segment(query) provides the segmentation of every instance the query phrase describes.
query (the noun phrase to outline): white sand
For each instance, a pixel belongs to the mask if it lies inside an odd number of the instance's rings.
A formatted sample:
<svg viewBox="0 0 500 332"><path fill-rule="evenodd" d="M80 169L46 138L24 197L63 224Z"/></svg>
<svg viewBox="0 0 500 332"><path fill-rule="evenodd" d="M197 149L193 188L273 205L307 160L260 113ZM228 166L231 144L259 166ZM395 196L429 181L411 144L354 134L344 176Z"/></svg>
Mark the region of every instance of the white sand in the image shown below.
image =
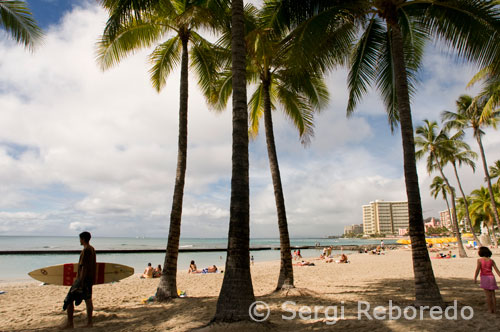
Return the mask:
<svg viewBox="0 0 500 332"><path fill-rule="evenodd" d="M354 331L500 331L500 312L495 315L487 313L484 293L473 281L477 255L476 251L467 251L470 257L438 260L432 260L435 274L443 296L448 303L457 300L459 311L458 320L430 319L428 311L424 315L424 319L370 320L365 316L358 319L358 301L367 301L372 309L377 306L389 307L389 300L403 308L411 304L414 294L413 274L410 250L394 250L380 256L365 254L349 254L350 264L327 264L322 261L315 261L316 267L294 267L295 284L297 288L286 293L273 293L279 271L279 262L257 262L252 268L253 287L256 299L268 303L271 309L270 324L256 324L218 325L210 327L209 331L257 331L261 330L280 331L306 330L311 331L335 330ZM155 294L158 279L139 279L137 275L117 283L94 286L95 327L90 331L184 331L205 326L214 315L217 298L224 274L191 275L182 270L178 275L178 288L187 292L188 297L175 300L166 304L155 303L141 304L141 300ZM0 283L0 290L8 292L0 296L0 331L55 331L65 320L65 314L62 310L62 303L69 287L59 286L39 286L40 282ZM344 308L344 318L332 325L326 323L324 309L318 308L318 315L308 320L299 319L285 320L282 316L290 317L292 308L297 309L302 306L335 306L339 311ZM86 323L85 304L76 307L75 316L76 331ZM473 308L473 318L469 320L461 319L460 310L464 305ZM500 266L500 251L496 250L493 257ZM282 306L287 301L294 301L296 305ZM333 317L333 307L326 313Z"/></svg>

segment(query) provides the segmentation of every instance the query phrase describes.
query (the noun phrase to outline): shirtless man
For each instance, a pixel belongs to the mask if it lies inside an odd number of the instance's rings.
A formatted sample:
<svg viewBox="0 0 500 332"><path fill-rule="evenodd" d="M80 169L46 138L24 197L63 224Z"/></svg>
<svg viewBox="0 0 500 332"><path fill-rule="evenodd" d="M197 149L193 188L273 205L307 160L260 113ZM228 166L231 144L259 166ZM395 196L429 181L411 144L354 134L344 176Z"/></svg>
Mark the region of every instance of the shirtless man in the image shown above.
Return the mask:
<svg viewBox="0 0 500 332"><path fill-rule="evenodd" d="M144 271L141 277L142 278L153 278L153 274L154 270L151 263L148 263L148 265L146 269Z"/></svg>
<svg viewBox="0 0 500 332"><path fill-rule="evenodd" d="M82 295L82 299L85 300L87 315L87 323L86 327L93 327L92 317L93 313L92 288L95 280L96 270L96 257L95 250L89 243L92 235L88 232L82 232L79 236L81 245L83 246L78 265L78 270L76 279L71 289L81 289ZM63 327L66 329L70 329L74 328L73 318L74 310L74 304L72 300L68 305L67 310L67 315L68 319L67 324Z"/></svg>

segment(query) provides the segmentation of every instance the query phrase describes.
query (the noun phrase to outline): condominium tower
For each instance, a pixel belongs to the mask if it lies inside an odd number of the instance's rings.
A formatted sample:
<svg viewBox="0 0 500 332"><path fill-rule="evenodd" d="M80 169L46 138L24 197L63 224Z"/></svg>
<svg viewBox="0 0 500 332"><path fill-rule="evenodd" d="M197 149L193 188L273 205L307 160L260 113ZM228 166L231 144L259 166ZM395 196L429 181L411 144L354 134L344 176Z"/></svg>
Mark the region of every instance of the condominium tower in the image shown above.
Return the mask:
<svg viewBox="0 0 500 332"><path fill-rule="evenodd" d="M377 200L367 205L363 205L363 228L365 234L373 234L377 233L382 234L399 234L401 230L407 230L409 226L408 203L405 201L387 201Z"/></svg>

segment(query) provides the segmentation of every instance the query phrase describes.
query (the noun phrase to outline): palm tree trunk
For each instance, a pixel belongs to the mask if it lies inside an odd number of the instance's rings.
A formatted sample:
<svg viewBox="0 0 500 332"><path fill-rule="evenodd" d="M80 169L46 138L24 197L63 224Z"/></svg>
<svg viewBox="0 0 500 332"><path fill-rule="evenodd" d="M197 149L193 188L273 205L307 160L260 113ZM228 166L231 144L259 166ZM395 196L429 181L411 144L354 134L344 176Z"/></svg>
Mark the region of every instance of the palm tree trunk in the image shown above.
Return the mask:
<svg viewBox="0 0 500 332"><path fill-rule="evenodd" d="M475 132L474 134L478 143L479 147L485 175L485 179L487 183L490 196L492 209L496 224L500 226L500 222L495 200L494 197L494 193L492 188L491 181L489 174L484 150L481 139L480 134ZM492 226L493 234L495 241L494 246L496 247L498 246L498 242L496 242L495 229L495 225L494 222Z"/></svg>
<svg viewBox="0 0 500 332"><path fill-rule="evenodd" d="M470 229L474 239L478 245L478 246L482 246L481 242L480 241L475 232L470 219L470 213L469 211L467 198L463 190L458 174L455 161L454 163L453 161L452 164L457 181L459 189L464 200L465 216L466 221L468 226Z"/></svg>
<svg viewBox="0 0 500 332"><path fill-rule="evenodd" d="M233 78L232 82L233 92L232 105L233 103L232 122L233 127L232 136L232 168L231 191L230 214L226 268L222 285L217 304L216 312L213 321L222 321L231 322L243 320L250 320L249 311L250 306L255 300L250 271L249 248L249 171L248 148L248 118L246 84L246 59L244 27L243 0L233 0L231 4L232 12L232 72Z"/></svg>
<svg viewBox="0 0 500 332"><path fill-rule="evenodd" d="M423 220L422 209L415 155L415 148L413 132L413 128L409 98L408 84L404 56L402 34L396 18L387 22L391 31L391 48L394 65L394 69L397 101L400 121L404 159L404 171L406 188L408 201L409 221L409 230L412 247L413 266L415 281L415 303L417 306L428 305L443 305L443 300L436 282L425 240L425 229Z"/></svg>
<svg viewBox="0 0 500 332"><path fill-rule="evenodd" d="M444 197L446 203L447 209L449 213L450 219L452 218L451 215L451 211L449 203L447 198L445 195L445 199Z"/></svg>
<svg viewBox="0 0 500 332"><path fill-rule="evenodd" d="M497 244L498 242L498 241L495 234L495 227L494 222L495 221L491 220L491 229L490 238L494 238L493 239L494 244Z"/></svg>
<svg viewBox="0 0 500 332"><path fill-rule="evenodd" d="M157 290L156 297L158 301L165 301L169 299L178 297L176 281L178 255L180 235L184 188L187 159L187 144L188 100L188 38L183 36L182 41L181 76L180 81L179 125L178 152L176 175L170 220L170 225L165 259L162 274Z"/></svg>
<svg viewBox="0 0 500 332"><path fill-rule="evenodd" d="M268 77L263 80L264 102L264 111L265 129L268 155L274 190L278 219L280 239L280 250L281 258L280 273L276 290L294 288L293 273L293 268L292 264L290 243L284 197L281 180L273 129L272 114L270 95L270 73L268 73Z"/></svg>
<svg viewBox="0 0 500 332"><path fill-rule="evenodd" d="M447 186L450 192L451 197L451 201L453 212L451 216L454 232L457 239L457 244L459 251L459 256L462 258L468 257L463 246L463 243L461 238L461 234L459 228L457 213L456 208L454 188L450 184L447 178L444 174L440 161L434 151L430 151L433 155L441 175Z"/></svg>

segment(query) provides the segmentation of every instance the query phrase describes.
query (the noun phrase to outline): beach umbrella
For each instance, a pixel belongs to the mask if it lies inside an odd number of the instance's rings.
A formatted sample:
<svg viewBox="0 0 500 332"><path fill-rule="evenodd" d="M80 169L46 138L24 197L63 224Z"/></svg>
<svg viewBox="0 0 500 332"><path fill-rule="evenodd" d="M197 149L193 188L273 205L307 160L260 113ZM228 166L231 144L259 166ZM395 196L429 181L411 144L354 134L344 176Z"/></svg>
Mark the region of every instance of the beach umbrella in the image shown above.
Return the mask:
<svg viewBox="0 0 500 332"><path fill-rule="evenodd" d="M411 241L408 239L400 239L396 241L398 242L396 243L403 244L409 244Z"/></svg>

